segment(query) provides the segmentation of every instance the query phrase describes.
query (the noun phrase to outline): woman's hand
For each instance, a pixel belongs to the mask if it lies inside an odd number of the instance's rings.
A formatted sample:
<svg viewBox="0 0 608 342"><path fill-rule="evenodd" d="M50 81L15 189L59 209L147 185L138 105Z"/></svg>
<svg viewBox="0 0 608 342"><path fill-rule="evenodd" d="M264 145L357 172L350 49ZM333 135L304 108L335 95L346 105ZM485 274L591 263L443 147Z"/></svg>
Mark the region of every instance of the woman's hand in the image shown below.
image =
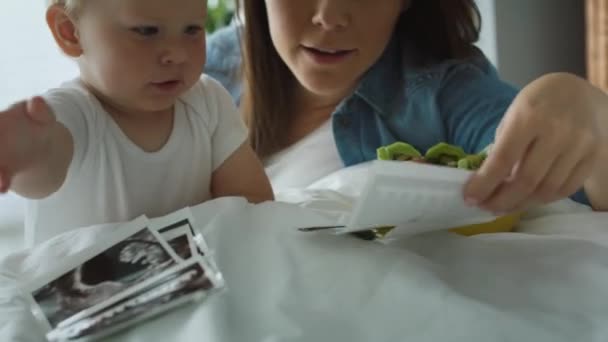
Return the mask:
<svg viewBox="0 0 608 342"><path fill-rule="evenodd" d="M471 178L465 188L465 199L468 203L499 214L524 210L532 205L548 203L571 195L581 188L594 171L598 158L606 143L604 123L598 117L608 111L608 101L606 95L583 79L569 74L558 73L546 75L532 82L523 89L511 104L497 130L494 145L487 159L479 170Z"/></svg>

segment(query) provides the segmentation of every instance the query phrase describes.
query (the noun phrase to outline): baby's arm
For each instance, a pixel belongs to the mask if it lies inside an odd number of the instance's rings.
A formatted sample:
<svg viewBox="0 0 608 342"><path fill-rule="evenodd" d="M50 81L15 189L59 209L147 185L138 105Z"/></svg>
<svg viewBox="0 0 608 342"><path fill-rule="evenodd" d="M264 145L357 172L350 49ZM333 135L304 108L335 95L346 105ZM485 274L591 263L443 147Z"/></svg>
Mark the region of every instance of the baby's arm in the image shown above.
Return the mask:
<svg viewBox="0 0 608 342"><path fill-rule="evenodd" d="M64 126L56 121L55 117L46 103L42 98L36 97L29 100L20 102L4 111L0 111L0 192L13 191L22 196L37 199L46 197L58 190L64 182L73 154L74 149L72 136Z"/></svg>
<svg viewBox="0 0 608 342"><path fill-rule="evenodd" d="M215 170L212 176L211 190L213 197L234 196L245 196L249 202L258 203L274 199L273 191L267 176L261 163L253 150L247 142L245 142Z"/></svg>

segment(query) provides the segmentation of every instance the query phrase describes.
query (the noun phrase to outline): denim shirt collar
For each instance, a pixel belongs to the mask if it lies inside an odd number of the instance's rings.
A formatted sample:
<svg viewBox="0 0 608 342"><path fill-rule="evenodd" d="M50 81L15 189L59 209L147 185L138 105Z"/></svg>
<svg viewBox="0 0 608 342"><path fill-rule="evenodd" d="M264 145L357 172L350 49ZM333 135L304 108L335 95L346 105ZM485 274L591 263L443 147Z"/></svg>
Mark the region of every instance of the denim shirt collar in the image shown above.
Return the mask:
<svg viewBox="0 0 608 342"><path fill-rule="evenodd" d="M374 110L378 114L383 117L389 117L393 111L395 103L403 103L403 98L405 83L404 67L402 57L402 53L396 39L391 39L385 50L381 56L371 68L363 75L361 80L353 95L345 101L345 106L355 98L362 100Z"/></svg>

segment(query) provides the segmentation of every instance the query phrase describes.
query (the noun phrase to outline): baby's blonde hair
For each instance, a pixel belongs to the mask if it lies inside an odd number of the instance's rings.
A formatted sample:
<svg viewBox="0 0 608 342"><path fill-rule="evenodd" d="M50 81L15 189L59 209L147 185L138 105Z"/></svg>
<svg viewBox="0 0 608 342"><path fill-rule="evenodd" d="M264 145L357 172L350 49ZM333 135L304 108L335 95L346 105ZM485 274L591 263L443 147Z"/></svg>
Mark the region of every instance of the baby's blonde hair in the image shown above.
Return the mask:
<svg viewBox="0 0 608 342"><path fill-rule="evenodd" d="M57 5L64 7L69 13L74 13L82 6L83 0L47 0L48 6Z"/></svg>

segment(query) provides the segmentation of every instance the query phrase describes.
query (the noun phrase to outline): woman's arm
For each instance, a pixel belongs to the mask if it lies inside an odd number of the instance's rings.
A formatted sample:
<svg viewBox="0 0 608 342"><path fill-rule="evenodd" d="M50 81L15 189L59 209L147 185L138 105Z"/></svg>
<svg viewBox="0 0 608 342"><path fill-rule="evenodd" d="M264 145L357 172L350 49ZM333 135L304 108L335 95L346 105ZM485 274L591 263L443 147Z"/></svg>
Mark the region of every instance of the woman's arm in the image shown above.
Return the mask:
<svg viewBox="0 0 608 342"><path fill-rule="evenodd" d="M219 29L207 37L206 49L207 57L206 55L205 73L221 83L222 86L227 89L235 103L239 104L242 91L242 57L240 43L239 26L235 23L226 27Z"/></svg>

